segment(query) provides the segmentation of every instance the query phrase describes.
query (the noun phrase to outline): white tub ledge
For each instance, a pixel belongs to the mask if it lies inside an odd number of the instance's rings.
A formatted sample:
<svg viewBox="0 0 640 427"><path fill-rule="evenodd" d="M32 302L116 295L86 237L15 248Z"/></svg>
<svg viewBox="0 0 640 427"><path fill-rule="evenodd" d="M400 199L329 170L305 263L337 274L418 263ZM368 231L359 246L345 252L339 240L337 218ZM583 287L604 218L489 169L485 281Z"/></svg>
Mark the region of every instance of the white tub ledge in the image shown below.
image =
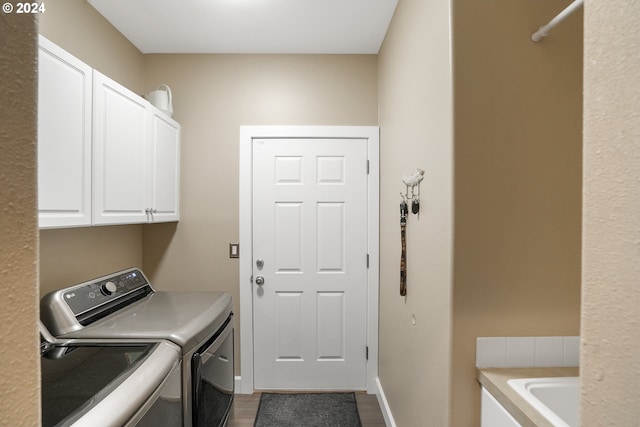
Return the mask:
<svg viewBox="0 0 640 427"><path fill-rule="evenodd" d="M573 367L563 367L561 368L497 368L477 369L476 377L478 381L509 413L523 427L578 427L578 400L579 368Z"/></svg>

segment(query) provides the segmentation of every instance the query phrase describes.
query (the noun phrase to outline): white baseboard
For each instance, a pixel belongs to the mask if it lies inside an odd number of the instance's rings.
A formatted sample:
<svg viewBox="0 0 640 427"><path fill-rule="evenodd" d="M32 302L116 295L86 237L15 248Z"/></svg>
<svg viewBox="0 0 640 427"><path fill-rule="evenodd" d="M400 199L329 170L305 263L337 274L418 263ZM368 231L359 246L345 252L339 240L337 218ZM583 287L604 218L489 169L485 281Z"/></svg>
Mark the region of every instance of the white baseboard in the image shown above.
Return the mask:
<svg viewBox="0 0 640 427"><path fill-rule="evenodd" d="M235 376L234 379L234 390L235 394L243 394L242 389L242 381L241 376Z"/></svg>
<svg viewBox="0 0 640 427"><path fill-rule="evenodd" d="M379 378L376 378L376 382L377 390L376 394L386 426L389 427L397 427L392 414L385 395L381 384Z"/></svg>

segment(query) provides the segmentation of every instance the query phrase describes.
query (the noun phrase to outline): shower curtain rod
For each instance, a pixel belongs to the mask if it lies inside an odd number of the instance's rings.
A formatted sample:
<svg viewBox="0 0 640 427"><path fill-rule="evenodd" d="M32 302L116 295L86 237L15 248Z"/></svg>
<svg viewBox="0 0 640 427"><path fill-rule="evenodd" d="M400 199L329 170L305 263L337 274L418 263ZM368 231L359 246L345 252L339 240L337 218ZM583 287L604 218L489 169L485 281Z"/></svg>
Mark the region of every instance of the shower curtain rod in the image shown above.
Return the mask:
<svg viewBox="0 0 640 427"><path fill-rule="evenodd" d="M532 42L538 42L542 40L546 36L547 36L550 30L560 23L570 15L578 8L583 5L584 0L575 0L561 12L547 24L542 26L531 36Z"/></svg>

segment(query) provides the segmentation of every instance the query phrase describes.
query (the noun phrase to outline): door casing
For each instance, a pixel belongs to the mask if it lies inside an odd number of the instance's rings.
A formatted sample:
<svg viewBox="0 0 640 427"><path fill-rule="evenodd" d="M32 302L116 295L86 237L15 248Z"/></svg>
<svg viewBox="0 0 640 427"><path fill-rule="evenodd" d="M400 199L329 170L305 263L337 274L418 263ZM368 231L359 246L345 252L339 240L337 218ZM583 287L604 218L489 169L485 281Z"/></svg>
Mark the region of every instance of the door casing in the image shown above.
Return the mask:
<svg viewBox="0 0 640 427"><path fill-rule="evenodd" d="M251 278L253 269L252 262L252 143L252 139L287 138L358 138L367 140L369 165L368 186L368 246L369 264L367 290L367 340L368 352L367 375L367 392L371 394L377 393L378 359L379 268L379 128L375 126L240 126L239 200L239 240L240 246L239 269L240 316L240 360L241 376L236 385L236 393L249 394L254 392L253 375L254 371L253 350L253 296Z"/></svg>

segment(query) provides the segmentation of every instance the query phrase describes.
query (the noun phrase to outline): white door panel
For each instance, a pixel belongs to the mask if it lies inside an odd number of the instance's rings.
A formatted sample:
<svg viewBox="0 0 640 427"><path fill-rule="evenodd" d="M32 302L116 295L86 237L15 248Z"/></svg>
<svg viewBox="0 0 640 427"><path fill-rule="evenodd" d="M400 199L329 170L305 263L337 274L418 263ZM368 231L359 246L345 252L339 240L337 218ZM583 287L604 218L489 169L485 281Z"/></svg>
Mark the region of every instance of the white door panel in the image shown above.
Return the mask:
<svg viewBox="0 0 640 427"><path fill-rule="evenodd" d="M259 389L366 389L367 279L367 143L366 139L265 139L253 141L253 260L264 259L263 267L254 266L254 277L263 276L263 286L254 285L254 385Z"/></svg>

